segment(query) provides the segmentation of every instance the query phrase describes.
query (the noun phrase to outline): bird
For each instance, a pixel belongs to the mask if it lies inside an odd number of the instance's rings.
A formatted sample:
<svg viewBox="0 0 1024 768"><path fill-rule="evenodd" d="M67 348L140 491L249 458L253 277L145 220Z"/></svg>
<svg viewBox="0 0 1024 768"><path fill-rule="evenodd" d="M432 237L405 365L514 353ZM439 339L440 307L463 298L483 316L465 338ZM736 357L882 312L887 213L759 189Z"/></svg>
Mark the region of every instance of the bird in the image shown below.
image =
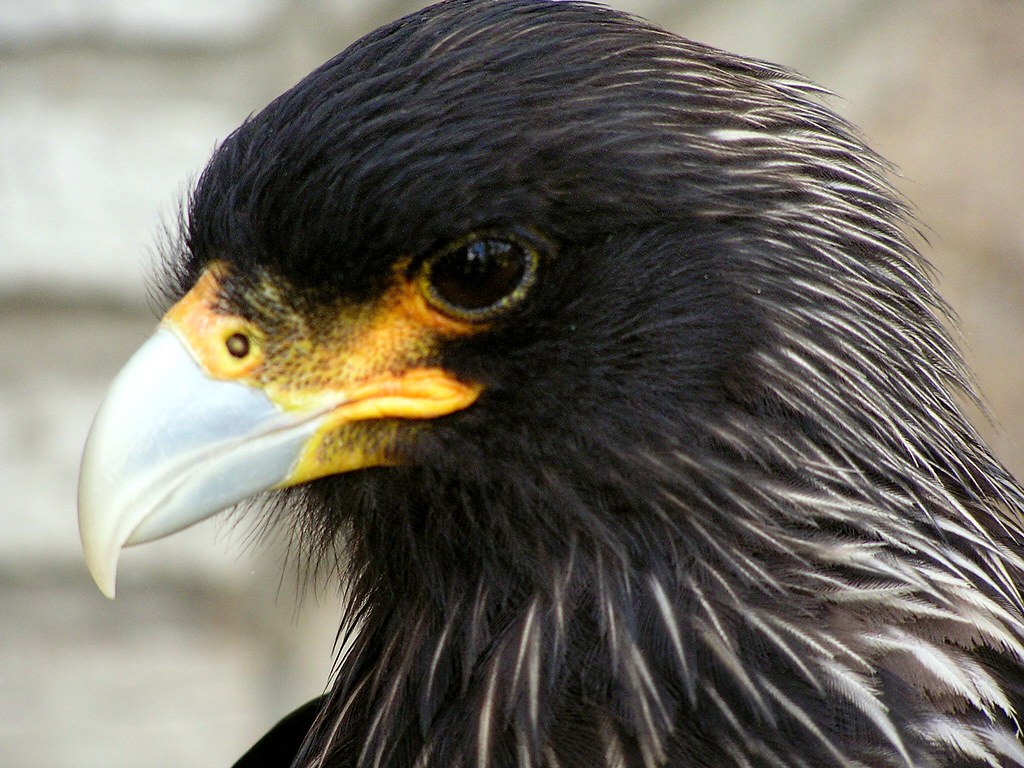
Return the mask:
<svg viewBox="0 0 1024 768"><path fill-rule="evenodd" d="M284 531L302 567L339 587L340 652L325 692L274 727L237 765L335 768L966 768L1024 766L1024 548L1024 488L992 453L964 412L979 397L947 323L952 314L934 286L914 211L893 186L894 171L831 106L826 92L789 69L692 42L618 10L578 0L446 0L386 25L357 41L244 122L217 146L184 205L179 236L161 262L157 288L166 310L156 331L115 378L84 448L78 516L86 561L100 589L113 597L118 553L239 505L264 526Z"/></svg>

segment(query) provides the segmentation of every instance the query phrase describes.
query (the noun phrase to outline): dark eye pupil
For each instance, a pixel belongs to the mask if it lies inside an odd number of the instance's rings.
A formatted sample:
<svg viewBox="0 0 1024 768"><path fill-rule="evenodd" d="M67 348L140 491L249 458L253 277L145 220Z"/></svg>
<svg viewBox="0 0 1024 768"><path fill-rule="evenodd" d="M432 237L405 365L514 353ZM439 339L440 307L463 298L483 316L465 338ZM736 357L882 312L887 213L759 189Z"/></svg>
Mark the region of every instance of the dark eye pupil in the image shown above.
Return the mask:
<svg viewBox="0 0 1024 768"><path fill-rule="evenodd" d="M440 298L454 307L467 310L481 310L497 304L516 290L523 281L527 268L528 257L521 247L513 243L497 240L477 240L443 254L433 263L430 273L430 281L434 290Z"/></svg>

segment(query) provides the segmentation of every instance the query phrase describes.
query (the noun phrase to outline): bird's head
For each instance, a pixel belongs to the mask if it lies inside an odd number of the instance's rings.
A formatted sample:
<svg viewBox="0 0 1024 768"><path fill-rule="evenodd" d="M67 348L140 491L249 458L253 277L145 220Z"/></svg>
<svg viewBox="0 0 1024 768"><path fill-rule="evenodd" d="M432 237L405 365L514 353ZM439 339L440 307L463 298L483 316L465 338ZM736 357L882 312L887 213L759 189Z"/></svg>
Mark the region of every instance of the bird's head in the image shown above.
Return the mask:
<svg viewBox="0 0 1024 768"><path fill-rule="evenodd" d="M389 764L386 755L404 753L408 764L460 765L517 750L523 764L642 764L613 757L628 743L649 766L694 749L675 764L720 764L713 742L753 756L736 764L850 764L881 749L903 766L938 743L975 744L934 723L903 739L899 710L969 700L994 723L1009 710L994 687L943 678L973 647L1010 648L1022 659L1016 580L1024 565L1012 544L1024 518L1024 493L978 438L954 401L969 381L942 324L944 309L904 228L907 211L885 181L885 166L798 76L689 42L622 14L577 2L450 0L382 28L323 65L236 130L217 150L189 199L180 248L168 258L161 287L170 306L158 330L117 377L91 431L82 470L79 517L88 563L100 587L112 596L118 553L268 492L275 522L297 532L315 561L343 539L359 632L307 748L363 751L337 764ZM798 732L808 759L785 758ZM939 677L961 698L932 694Z"/></svg>
<svg viewBox="0 0 1024 768"><path fill-rule="evenodd" d="M765 556L760 525L879 538L886 516L792 512L802 493L847 498L852 506L877 500L879 488L903 487L911 525L928 518L913 495L943 494L950 475L981 476L970 464L989 460L972 450L928 473L919 471L950 445L977 445L949 391L962 384L959 358L940 327L941 306L900 226L906 210L884 181L883 164L794 74L679 39L633 18L581 2L444 2L364 37L249 119L219 146L188 201L181 248L169 258L162 289L172 304L153 339L129 363L101 407L82 466L81 525L89 565L102 590L112 594L118 551L170 533L265 491L284 494L284 524L313 533L321 543L347 532L358 562L373 564L404 590L445 588L452 573L471 585L491 571L507 580L539 574L548 558L564 559L578 545L641 565L652 553L674 547L670 560L709 555L688 524L730 530L731 545L767 558L788 556L783 547Z"/></svg>
<svg viewBox="0 0 1024 768"><path fill-rule="evenodd" d="M569 536L578 522L563 506L536 503L558 483L565 493L592 499L612 492L627 469L616 457L646 450L657 454L707 437L705 426L728 400L749 398L749 357L762 335L735 252L761 205L781 188L734 194L731 176L751 169L726 133L750 127L756 102L765 122L810 120L786 111L768 70L717 55L610 12L569 3L448 3L367 37L320 68L241 126L219 147L190 199L181 252L172 254L161 289L173 302L156 334L122 372L97 418L83 466L80 519L89 562L102 589L111 593L119 548L168 534L264 490L310 483L306 494L328 518L308 522L332 533L353 504L404 495L401 513L419 517L450 509L449 519L391 521L395 525L463 532L467 550L498 534L495 550L554 531Z"/></svg>

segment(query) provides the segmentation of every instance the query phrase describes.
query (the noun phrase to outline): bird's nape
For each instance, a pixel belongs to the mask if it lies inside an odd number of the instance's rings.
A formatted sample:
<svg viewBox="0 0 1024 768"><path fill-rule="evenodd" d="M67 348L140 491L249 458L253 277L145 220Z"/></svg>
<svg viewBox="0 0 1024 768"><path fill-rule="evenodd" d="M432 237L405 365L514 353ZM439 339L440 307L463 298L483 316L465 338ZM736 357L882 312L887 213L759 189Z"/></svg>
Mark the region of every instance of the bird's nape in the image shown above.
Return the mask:
<svg viewBox="0 0 1024 768"><path fill-rule="evenodd" d="M686 41L629 16L584 2L448 0L382 28L351 46L245 122L219 146L190 197L180 252L169 256L163 290L173 303L158 332L118 379L94 427L83 466L80 519L87 558L109 592L120 546L156 538L260 492L273 494L276 516L315 561L337 553L347 645L327 692L269 733L238 765L539 767L830 766L962 768L1024 765L1018 718L1024 705L1023 488L998 462L962 413L958 399L973 397L968 372L943 326L948 314L910 237L910 211L887 181L888 167L820 99L820 90L786 70Z"/></svg>

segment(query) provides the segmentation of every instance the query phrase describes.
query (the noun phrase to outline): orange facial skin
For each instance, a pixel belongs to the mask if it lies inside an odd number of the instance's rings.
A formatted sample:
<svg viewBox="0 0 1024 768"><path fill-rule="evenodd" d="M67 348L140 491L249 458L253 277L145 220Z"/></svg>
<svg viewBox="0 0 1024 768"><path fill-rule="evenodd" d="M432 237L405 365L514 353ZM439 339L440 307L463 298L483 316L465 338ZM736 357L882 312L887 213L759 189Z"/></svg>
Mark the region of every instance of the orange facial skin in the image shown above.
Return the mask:
<svg viewBox="0 0 1024 768"><path fill-rule="evenodd" d="M372 305L340 305L332 309L333 317L318 316L315 323L293 311L283 311L277 289L266 281L251 299L264 304L274 321L266 327L224 310L222 284L228 272L225 264L213 262L189 292L164 316L163 325L178 334L209 378L241 382L262 390L283 411L309 413L312 417L327 416L283 485L292 485L319 477L364 467L394 464L389 430L381 423L380 435L366 429L367 422L428 419L448 415L471 405L481 393L481 385L460 380L431 362L441 341L477 332L480 325L446 316L430 306L415 279L408 278L402 265L395 269L392 285Z"/></svg>

